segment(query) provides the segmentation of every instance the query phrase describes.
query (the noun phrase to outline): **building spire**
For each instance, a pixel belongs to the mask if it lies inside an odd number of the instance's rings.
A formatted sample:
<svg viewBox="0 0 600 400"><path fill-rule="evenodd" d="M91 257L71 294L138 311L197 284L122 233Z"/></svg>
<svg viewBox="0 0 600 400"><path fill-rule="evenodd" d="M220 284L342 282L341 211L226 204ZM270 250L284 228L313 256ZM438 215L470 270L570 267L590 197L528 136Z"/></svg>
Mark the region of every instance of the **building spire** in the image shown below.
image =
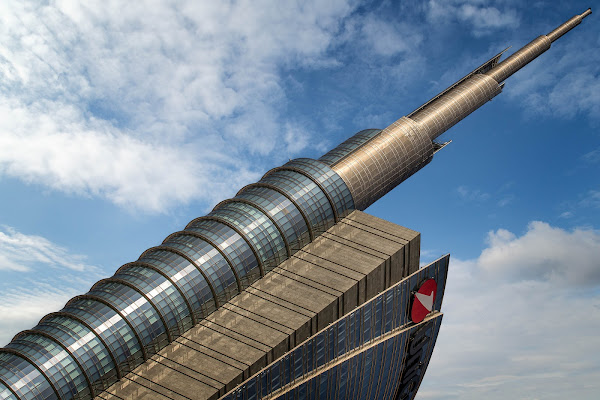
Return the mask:
<svg viewBox="0 0 600 400"><path fill-rule="evenodd" d="M503 61L498 63L499 54L407 116L401 118L374 136L362 141L360 145L348 149L348 143L360 141L361 133L345 142L327 154L344 154L344 156L331 163L331 167L344 181L350 189L357 209L363 210L431 161L434 153L442 146L433 142L436 138L501 92L506 79L551 47L551 43L579 24L587 16L591 14L591 8L583 13L575 16L545 36L541 35Z"/></svg>
<svg viewBox="0 0 600 400"><path fill-rule="evenodd" d="M513 54L486 74L500 83L537 57L550 48L551 44L566 33L581 23L584 18L592 13L591 8L582 13L573 17L546 35L540 36Z"/></svg>

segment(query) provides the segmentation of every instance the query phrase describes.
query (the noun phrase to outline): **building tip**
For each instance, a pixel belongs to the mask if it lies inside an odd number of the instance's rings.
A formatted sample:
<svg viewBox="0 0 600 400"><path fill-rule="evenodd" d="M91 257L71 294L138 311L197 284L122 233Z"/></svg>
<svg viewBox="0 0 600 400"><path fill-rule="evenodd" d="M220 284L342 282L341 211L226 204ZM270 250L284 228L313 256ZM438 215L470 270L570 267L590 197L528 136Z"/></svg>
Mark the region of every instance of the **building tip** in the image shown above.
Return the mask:
<svg viewBox="0 0 600 400"><path fill-rule="evenodd" d="M581 17L584 18L589 15L593 13L592 12L591 8L588 8L585 12L581 14Z"/></svg>

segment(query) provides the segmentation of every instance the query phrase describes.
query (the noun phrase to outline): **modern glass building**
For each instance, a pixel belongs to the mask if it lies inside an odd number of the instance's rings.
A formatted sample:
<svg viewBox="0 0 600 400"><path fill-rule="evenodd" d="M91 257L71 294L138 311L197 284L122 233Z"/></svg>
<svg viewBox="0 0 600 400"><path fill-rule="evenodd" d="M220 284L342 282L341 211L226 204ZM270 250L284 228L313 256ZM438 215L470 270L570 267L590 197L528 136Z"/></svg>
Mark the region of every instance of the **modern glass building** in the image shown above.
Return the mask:
<svg viewBox="0 0 600 400"><path fill-rule="evenodd" d="M121 266L112 277L97 282L88 292L70 300L60 311L47 315L34 328L18 333L6 347L0 349L0 399L254 399L271 398L294 399L316 398L413 399L432 353L442 318L440 311L448 265L447 256L419 270L419 234L361 212L423 166L445 145L433 142L438 136L503 90L504 80L550 47L551 43L581 22L592 10L576 16L547 35L541 36L500 63L500 53L421 107L382 130L363 130L317 160L300 158L267 172L260 181L242 188L235 197L219 203L210 214L193 220L181 231L171 234L158 246L146 250L137 260Z"/></svg>

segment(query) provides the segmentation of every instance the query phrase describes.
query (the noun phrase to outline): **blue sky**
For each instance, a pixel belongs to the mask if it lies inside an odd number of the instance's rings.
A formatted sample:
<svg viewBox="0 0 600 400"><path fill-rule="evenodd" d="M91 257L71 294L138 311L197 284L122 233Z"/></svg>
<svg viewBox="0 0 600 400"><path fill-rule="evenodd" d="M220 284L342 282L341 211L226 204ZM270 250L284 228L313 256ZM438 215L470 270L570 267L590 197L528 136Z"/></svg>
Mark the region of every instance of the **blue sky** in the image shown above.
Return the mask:
<svg viewBox="0 0 600 400"><path fill-rule="evenodd" d="M361 129L384 127L412 110L507 46L513 51L595 4L583 1L452 0L359 2L349 0L293 2L236 1L222 2L91 2L49 1L44 7L28 1L0 1L0 344L6 344L17 331L32 327L42 315L59 309L66 302L167 236L274 167L294 157L317 157ZM546 53L507 81L504 92L441 137L453 142L435 156L433 162L366 211L372 214L422 232L422 262L451 252L451 266L443 311L447 315L418 399L595 398L600 391L600 337L600 80L600 25L597 12L557 42Z"/></svg>

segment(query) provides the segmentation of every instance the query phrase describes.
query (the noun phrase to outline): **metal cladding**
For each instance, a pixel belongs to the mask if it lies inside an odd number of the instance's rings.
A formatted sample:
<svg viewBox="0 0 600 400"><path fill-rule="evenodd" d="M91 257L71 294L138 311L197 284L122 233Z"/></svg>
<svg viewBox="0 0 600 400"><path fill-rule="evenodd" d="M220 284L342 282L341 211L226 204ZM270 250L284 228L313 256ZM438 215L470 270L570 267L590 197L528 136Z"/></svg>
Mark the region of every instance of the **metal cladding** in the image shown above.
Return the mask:
<svg viewBox="0 0 600 400"><path fill-rule="evenodd" d="M427 103L383 130L364 130L318 159L296 159L270 171L258 182L242 188L234 198L219 203L208 215L194 219L181 231L171 234L158 246L148 249L137 260L121 266L112 277L99 281L85 294L71 299L62 310L45 316L34 328L17 334L7 346L0 349L0 399L63 399L90 399L102 392L262 277L309 244L356 209L363 210L432 160L433 154L443 146L432 141L438 136L499 93L505 79L550 47L550 43L581 22L592 10L588 10L521 49L502 63L498 63L500 53ZM424 361L408 366L411 376L397 376L400 398L412 398L418 384L415 375ZM396 331L391 337L397 345L411 333ZM437 334L439 319L432 323ZM308 373L306 383L314 379ZM378 344L388 346L387 339Z"/></svg>
<svg viewBox="0 0 600 400"><path fill-rule="evenodd" d="M346 182L352 194L357 209L363 210L431 161L434 151L433 143L419 125L407 117L402 117L373 138L332 165L332 169Z"/></svg>
<svg viewBox="0 0 600 400"><path fill-rule="evenodd" d="M331 165L334 171L339 174L351 190L357 209L363 210L424 166L430 161L435 151L433 140L501 92L504 80L548 49L552 42L580 23L592 10L587 11L572 18L547 35L542 35L498 64L499 54L436 97L407 116L401 118L385 129L369 138L351 151L347 151L349 144L362 140L365 131L360 132L355 140L348 140L326 155L332 161ZM343 153L342 157L334 158L330 155Z"/></svg>

